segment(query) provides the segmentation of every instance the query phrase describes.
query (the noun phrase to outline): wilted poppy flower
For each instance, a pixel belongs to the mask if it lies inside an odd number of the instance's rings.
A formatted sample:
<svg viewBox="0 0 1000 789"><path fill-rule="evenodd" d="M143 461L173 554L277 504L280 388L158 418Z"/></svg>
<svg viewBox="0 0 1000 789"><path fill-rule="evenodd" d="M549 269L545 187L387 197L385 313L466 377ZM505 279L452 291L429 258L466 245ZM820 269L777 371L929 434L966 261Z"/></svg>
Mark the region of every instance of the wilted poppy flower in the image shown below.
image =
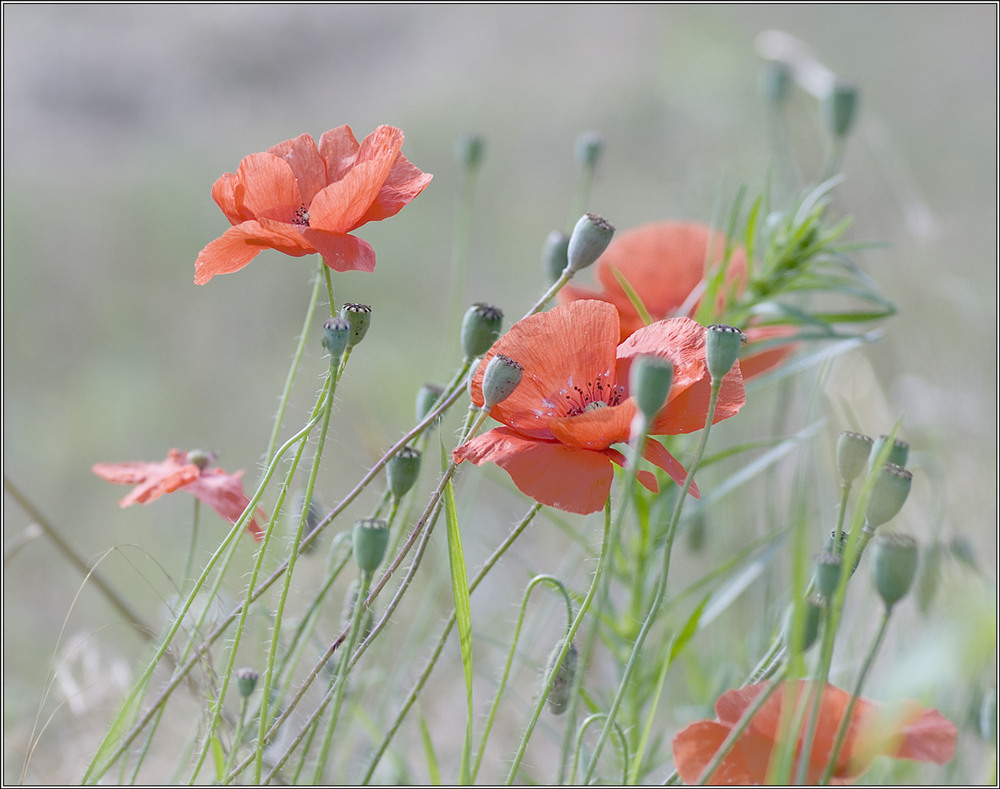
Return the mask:
<svg viewBox="0 0 1000 789"><path fill-rule="evenodd" d="M203 456L193 463L192 453L171 449L163 462L97 463L92 468L95 474L112 483L137 486L119 502L123 508L135 503L146 504L167 493L183 489L211 507L228 522L235 523L245 510L249 502L240 479L242 471L230 474L219 468L208 468ZM262 530L255 518L251 518L247 528L257 541L261 539ZM266 514L258 507L256 517L266 520Z"/></svg>
<svg viewBox="0 0 1000 789"><path fill-rule="evenodd" d="M372 271L375 265L375 252L368 243L348 234L367 223L393 216L422 191L433 177L411 164L401 152L403 134L398 128L382 125L359 144L347 125L323 133L318 145L308 133L280 143L263 152L243 157L236 174L226 173L215 182L211 194L233 226L202 250L195 264L195 284L205 284L215 275L239 271L266 247L297 257L318 252L330 269Z"/></svg>
<svg viewBox="0 0 1000 789"><path fill-rule="evenodd" d="M648 354L667 359L674 364L673 380L667 403L651 421L650 435L681 434L704 428L708 410L710 383L705 361L705 328L687 317L664 320L638 330L621 344L618 312L606 301L588 300L570 303L519 321L491 347L471 381L472 401L479 406L483 405L482 376L492 356L501 353L523 366L523 376L514 393L491 409L490 415L503 425L473 439L453 452L456 461L493 462L504 468L521 491L542 503L570 512L585 514L601 509L607 499L613 478L612 462L622 465L625 457L611 445L627 441L638 406L628 392L629 366L635 357ZM738 364L723 379L714 422L735 415L746 401ZM643 455L681 484L686 472L658 441L647 440ZM637 478L651 490L656 490L655 476L643 470Z"/></svg>
<svg viewBox="0 0 1000 789"><path fill-rule="evenodd" d="M603 290L597 292L571 285L564 286L557 295L561 303L582 299L599 299L613 304L620 313L622 341L646 324L616 276L615 272L629 283L654 321L676 315L682 307L688 312L694 311L700 301L695 291L702 286L707 268L721 262L725 249L725 238L706 225L690 222L655 222L616 234L596 264L596 273ZM749 343L739 359L745 380L780 365L793 350L791 344L776 345L760 352L754 345L764 341L790 337L794 332L794 326L744 327ZM746 257L741 247L731 252L726 277L730 286L740 288L746 279ZM726 316L715 314L713 320L721 320Z"/></svg>
<svg viewBox="0 0 1000 789"><path fill-rule="evenodd" d="M935 710L927 709L910 700L888 709L859 698L853 709L846 738L831 777L833 784L851 783L867 770L876 756L882 755L944 764L953 757L957 738L956 726ZM766 784L772 754L776 752L782 725L783 701L796 702L795 697L814 688L813 681L801 680L783 684L766 700L707 783L713 785ZM673 751L677 772L686 783L695 783L745 711L770 683L762 683L724 692L716 702L717 721L698 721L685 728L673 739ZM805 782L814 785L823 774L835 743L837 732L851 699L851 694L827 684L823 691L818 723ZM796 751L802 751L801 733Z"/></svg>

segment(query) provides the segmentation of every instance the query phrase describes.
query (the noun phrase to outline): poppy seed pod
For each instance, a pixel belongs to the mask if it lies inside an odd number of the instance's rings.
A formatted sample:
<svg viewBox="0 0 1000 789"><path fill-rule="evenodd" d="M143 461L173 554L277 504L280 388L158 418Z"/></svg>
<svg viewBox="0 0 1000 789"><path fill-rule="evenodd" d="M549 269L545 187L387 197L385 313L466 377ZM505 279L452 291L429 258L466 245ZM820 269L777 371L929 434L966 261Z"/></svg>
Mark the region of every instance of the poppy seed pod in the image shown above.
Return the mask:
<svg viewBox="0 0 1000 789"><path fill-rule="evenodd" d="M342 307L340 313L341 317L345 318L350 322L351 332L347 347L352 348L362 341L368 330L371 320L371 306L354 303L345 303Z"/></svg>
<svg viewBox="0 0 1000 789"><path fill-rule="evenodd" d="M464 168L470 170L477 168L482 161L485 153L485 141L482 136L473 134L467 134L459 137L456 141L454 150L456 161Z"/></svg>
<svg viewBox="0 0 1000 789"><path fill-rule="evenodd" d="M414 447L404 446L389 460L386 469L388 487L392 495L397 499L402 498L413 486L418 478L421 460L421 452Z"/></svg>
<svg viewBox="0 0 1000 789"><path fill-rule="evenodd" d="M909 448L909 443L900 439L895 439L888 456L884 462L893 464L904 469L908 460ZM884 434L878 437L874 442L869 462L873 464L888 440L888 436Z"/></svg>
<svg viewBox="0 0 1000 789"><path fill-rule="evenodd" d="M485 408L490 409L510 396L520 383L523 373L522 365L502 354L496 354L487 364L482 381L482 388Z"/></svg>
<svg viewBox="0 0 1000 789"><path fill-rule="evenodd" d="M726 325L714 324L707 327L706 342L706 361L713 383L722 380L736 362L741 345L745 341L745 337L739 328Z"/></svg>
<svg viewBox="0 0 1000 789"><path fill-rule="evenodd" d="M907 594L915 578L918 566L918 550L916 540L907 535L889 533L875 537L871 563L873 579L877 590L889 610Z"/></svg>
<svg viewBox="0 0 1000 789"><path fill-rule="evenodd" d="M565 656L556 673L546 700L546 704L551 712L556 715L560 715L566 712L570 703L572 689L578 665L578 653L575 645L571 642ZM549 657L546 674L551 671L566 641L561 639L556 645Z"/></svg>
<svg viewBox="0 0 1000 789"><path fill-rule="evenodd" d="M577 161L581 167L589 168L593 168L599 159L604 147L604 139L600 133L593 131L586 131L579 134L574 143L574 154Z"/></svg>
<svg viewBox="0 0 1000 789"><path fill-rule="evenodd" d="M629 371L629 384L630 392L635 398L640 412L647 422L651 421L666 403L673 377L673 364L668 360L653 355L646 354L637 356L633 361Z"/></svg>
<svg viewBox="0 0 1000 789"><path fill-rule="evenodd" d="M828 129L836 138L845 137L852 126L857 113L859 91L854 85L838 80L823 99L823 109L825 121Z"/></svg>
<svg viewBox="0 0 1000 789"><path fill-rule="evenodd" d="M878 470L866 511L866 524L870 529L874 529L894 517L901 509L909 493L912 481L912 473L894 464L885 464Z"/></svg>
<svg viewBox="0 0 1000 789"><path fill-rule="evenodd" d="M567 269L570 273L574 273L593 264L605 250L610 242L615 229L608 221L598 215L591 213L586 213L577 222L571 234L568 245L567 254L568 260Z"/></svg>
<svg viewBox="0 0 1000 789"><path fill-rule="evenodd" d="M799 652L807 652L815 642L818 635L821 618L824 607L823 602L811 596L806 602L806 615L801 634L801 644ZM790 647L790 641L792 633L792 618L794 614L794 606L789 606L786 612L783 628L782 638L785 644Z"/></svg>
<svg viewBox="0 0 1000 789"><path fill-rule="evenodd" d="M186 457L187 462L193 464L203 471L209 465L213 462L215 458L214 453L198 449L188 450Z"/></svg>
<svg viewBox="0 0 1000 789"><path fill-rule="evenodd" d="M345 318L338 316L326 319L323 325L324 330L323 345L331 355L331 364L335 364L341 357L348 346L352 329L350 322Z"/></svg>
<svg viewBox="0 0 1000 789"><path fill-rule="evenodd" d="M467 359L484 356L500 335L503 317L503 313L498 307L479 302L472 305L467 311L463 319L461 330L461 343L463 351Z"/></svg>
<svg viewBox="0 0 1000 789"><path fill-rule="evenodd" d="M418 422L422 422L433 409L437 402L444 393L444 387L436 384L423 384L417 394L415 406L415 413Z"/></svg>
<svg viewBox="0 0 1000 789"><path fill-rule="evenodd" d="M241 667L234 672L238 692L245 700L253 693L260 674L254 669L250 667Z"/></svg>
<svg viewBox="0 0 1000 789"><path fill-rule="evenodd" d="M837 460L838 470L843 484L851 483L864 469L872 453L873 439L866 435L857 432L845 431L839 435L837 447Z"/></svg>
<svg viewBox="0 0 1000 789"><path fill-rule="evenodd" d="M548 236L543 247L541 258L543 269L551 281L556 281L568 265L568 256L569 236L555 229Z"/></svg>
<svg viewBox="0 0 1000 789"><path fill-rule="evenodd" d="M386 521L379 519L372 518L357 521L353 530L353 554L358 567L365 573L373 573L381 563L387 547L389 535Z"/></svg>
<svg viewBox="0 0 1000 789"><path fill-rule="evenodd" d="M814 567L816 582L816 588L824 600L830 600L838 586L841 572L842 560L842 555L828 551L823 551L814 558Z"/></svg>

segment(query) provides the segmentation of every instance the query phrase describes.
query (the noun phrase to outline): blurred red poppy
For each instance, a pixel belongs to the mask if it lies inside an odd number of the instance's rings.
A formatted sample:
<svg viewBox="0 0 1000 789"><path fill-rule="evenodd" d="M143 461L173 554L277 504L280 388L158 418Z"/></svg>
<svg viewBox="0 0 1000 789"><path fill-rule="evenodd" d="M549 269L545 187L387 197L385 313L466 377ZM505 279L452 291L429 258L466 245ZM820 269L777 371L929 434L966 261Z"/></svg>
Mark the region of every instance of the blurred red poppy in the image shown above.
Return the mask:
<svg viewBox="0 0 1000 789"><path fill-rule="evenodd" d="M119 502L123 508L135 503L147 504L164 494L184 489L212 508L227 521L234 524L244 512L249 502L240 479L242 471L230 474L219 468L208 468L206 456L191 457L194 453L171 449L163 462L97 463L92 468L94 473L109 482L137 486ZM256 519L266 520L267 515L259 508L248 524L248 530L258 542L263 532Z"/></svg>
<svg viewBox="0 0 1000 789"><path fill-rule="evenodd" d="M432 177L409 162L401 152L403 134L398 128L381 125L359 144L347 125L323 133L318 145L308 133L243 158L236 173L225 173L215 182L211 194L233 226L201 251L195 265L195 284L205 284L215 275L233 272L244 267L266 247L294 256L319 253L328 267L336 271L357 270L369 272L375 268L375 253L370 244L349 234L366 223L393 216L425 189Z"/></svg>
<svg viewBox="0 0 1000 789"><path fill-rule="evenodd" d="M570 512L585 514L601 509L607 499L613 477L612 463L623 464L624 456L611 445L627 441L638 408L628 392L629 366L636 356L649 354L670 360L674 366L672 385L666 405L651 421L650 435L680 434L703 429L708 412L710 380L705 361L705 328L689 318L676 318L658 322L637 331L620 345L619 313L605 301L588 300L573 302L521 320L495 343L479 365L471 386L473 403L483 406L482 379L489 360L500 352L523 366L522 380L511 396L492 408L490 415L504 425L479 436L454 451L456 461L493 462L505 469L520 490L537 501ZM738 364L723 379L714 422L736 414L746 401ZM686 471L658 441L648 439L643 455L682 485ZM656 490L655 476L641 471L638 480L652 490Z"/></svg>
<svg viewBox="0 0 1000 789"><path fill-rule="evenodd" d="M613 304L620 313L622 341L646 324L617 277L623 278L638 296L653 321L681 314L693 314L701 301L699 292L708 270L722 261L725 250L725 238L707 225L690 222L652 222L617 234L596 263L596 275L603 289L597 292L570 284L563 287L557 296L561 304L580 299L599 299ZM739 358L745 380L780 366L795 348L792 344L778 344L759 351L759 343L792 337L796 328L787 325L742 328L750 340ZM740 290L746 278L746 258L742 247L731 250L726 276L726 282ZM724 316L716 314L712 320L722 320Z"/></svg>
<svg viewBox="0 0 1000 789"><path fill-rule="evenodd" d="M957 738L956 726L935 710L927 709L910 700L888 709L864 699L858 699L853 709L845 741L831 778L833 784L848 784L858 779L870 766L875 757L882 755L944 764L953 757ZM710 785L759 785L767 782L770 763L782 728L785 700L794 705L800 693L812 691L816 684L806 679L791 683L784 683L763 704L708 781ZM746 710L770 683L762 683L724 692L716 702L717 721L704 720L693 723L676 735L673 741L673 752L677 771L685 783L695 783ZM805 783L814 785L824 773L835 743L837 732L851 699L851 694L827 684L823 690L818 726L810 755ZM802 748L801 734L797 746L797 757Z"/></svg>

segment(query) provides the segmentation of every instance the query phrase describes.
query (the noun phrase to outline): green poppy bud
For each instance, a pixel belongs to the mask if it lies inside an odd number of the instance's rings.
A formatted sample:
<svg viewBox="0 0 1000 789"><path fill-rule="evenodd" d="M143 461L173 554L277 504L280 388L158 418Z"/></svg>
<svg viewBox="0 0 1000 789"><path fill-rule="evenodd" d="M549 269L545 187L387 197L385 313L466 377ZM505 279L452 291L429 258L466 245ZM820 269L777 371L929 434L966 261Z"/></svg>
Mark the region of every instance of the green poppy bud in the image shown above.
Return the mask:
<svg viewBox="0 0 1000 789"><path fill-rule="evenodd" d="M554 677L546 702L547 707L553 714L558 715L565 713L568 708L579 660L578 653L575 645L571 642L568 650ZM546 677L552 669L566 641L562 640L556 644L550 655L547 666Z"/></svg>
<svg viewBox="0 0 1000 789"><path fill-rule="evenodd" d="M774 60L766 60L760 73L759 86L762 96L767 103L774 105L780 105L788 97L792 76L791 69L786 62Z"/></svg>
<svg viewBox="0 0 1000 789"><path fill-rule="evenodd" d="M418 422L422 422L425 417L431 412L444 392L444 387L436 384L423 384L417 394L415 408L416 417Z"/></svg>
<svg viewBox="0 0 1000 789"><path fill-rule="evenodd" d="M893 464L904 469L908 460L909 448L909 444L905 441L896 438L887 458L884 462ZM882 434L875 440L870 457L870 462L874 462L879 455L888 440L888 435Z"/></svg>
<svg viewBox="0 0 1000 789"><path fill-rule="evenodd" d="M482 136L473 134L461 135L456 141L455 146L455 157L460 166L465 169L472 170L477 168L481 163L485 153L485 141Z"/></svg>
<svg viewBox="0 0 1000 789"><path fill-rule="evenodd" d="M817 590L824 600L830 601L839 583L842 563L842 555L828 551L823 551L814 558L814 567Z"/></svg>
<svg viewBox="0 0 1000 789"><path fill-rule="evenodd" d="M856 116L859 98L859 91L854 85L841 81L837 81L825 97L823 101L824 116L828 130L836 137L845 137L852 125Z"/></svg>
<svg viewBox="0 0 1000 789"><path fill-rule="evenodd" d="M543 269L551 281L557 281L568 264L568 256L569 236L555 229L547 236L543 249L541 258Z"/></svg>
<svg viewBox="0 0 1000 789"><path fill-rule="evenodd" d="M673 364L668 360L652 355L641 355L633 359L629 372L629 384L630 394L635 397L640 412L649 423L666 403L673 377Z"/></svg>
<svg viewBox="0 0 1000 789"><path fill-rule="evenodd" d="M571 234L568 245L567 254L568 259L567 268L570 272L574 273L593 264L606 249L616 229L607 220L593 213L586 213L577 222Z"/></svg>
<svg viewBox="0 0 1000 789"><path fill-rule="evenodd" d="M806 602L806 615L801 634L801 648L797 651L804 652L808 651L817 639L824 606L821 600L811 597ZM791 647L792 621L794 614L794 606L789 606L786 612L783 628L783 640L787 647Z"/></svg>
<svg viewBox="0 0 1000 789"><path fill-rule="evenodd" d="M186 457L187 462L195 465L202 471L210 465L215 459L214 453L198 449L194 449L187 452Z"/></svg>
<svg viewBox="0 0 1000 789"><path fill-rule="evenodd" d="M393 496L397 499L402 498L413 486L418 478L421 460L421 451L414 447L404 446L387 462L386 471L388 488Z"/></svg>
<svg viewBox="0 0 1000 789"><path fill-rule="evenodd" d="M363 573L373 573L381 563L384 557L388 542L389 534L386 521L372 518L357 521L353 530L353 552L356 563Z"/></svg>
<svg viewBox="0 0 1000 789"><path fill-rule="evenodd" d="M874 541L871 563L873 579L877 590L889 610L907 594L913 583L918 569L918 550L916 540L907 535L889 533L877 536Z"/></svg>
<svg viewBox="0 0 1000 789"><path fill-rule="evenodd" d="M523 367L517 362L502 354L496 354L487 364L482 381L482 387L484 399L484 407L490 409L510 396L520 383L523 373Z"/></svg>
<svg viewBox="0 0 1000 789"><path fill-rule="evenodd" d="M342 307L340 313L341 317L345 318L349 321L351 328L350 336L347 347L352 348L362 341L366 334L370 325L372 308L368 305L352 303L345 303Z"/></svg>
<svg viewBox="0 0 1000 789"><path fill-rule="evenodd" d="M885 464L878 471L866 512L866 524L868 528L873 529L893 518L901 509L909 493L912 481L912 473L894 464Z"/></svg>
<svg viewBox="0 0 1000 789"><path fill-rule="evenodd" d="M502 311L496 307L480 302L472 305L464 316L461 329L461 341L463 352L468 359L484 356L500 335L503 316Z"/></svg>
<svg viewBox="0 0 1000 789"><path fill-rule="evenodd" d="M336 316L328 319L323 323L324 332L323 345L331 355L331 365L336 364L339 360L348 346L352 330L351 323L344 317Z"/></svg>
<svg viewBox="0 0 1000 789"><path fill-rule="evenodd" d="M729 373L736 361L742 344L746 339L741 330L735 327L717 324L713 324L707 328L706 341L706 362L713 382L721 381L724 376Z"/></svg>
<svg viewBox="0 0 1000 789"><path fill-rule="evenodd" d="M847 484L852 482L864 469L872 453L873 439L866 435L857 432L845 431L839 435L837 447L837 463L842 483Z"/></svg>
<svg viewBox="0 0 1000 789"><path fill-rule="evenodd" d="M253 692L260 675L255 669L248 667L242 667L234 671L238 693L245 699L249 697Z"/></svg>
<svg viewBox="0 0 1000 789"><path fill-rule="evenodd" d="M574 154L577 162L584 168L593 168L599 159L604 147L604 139L600 133L593 131L586 131L579 134L574 143Z"/></svg>

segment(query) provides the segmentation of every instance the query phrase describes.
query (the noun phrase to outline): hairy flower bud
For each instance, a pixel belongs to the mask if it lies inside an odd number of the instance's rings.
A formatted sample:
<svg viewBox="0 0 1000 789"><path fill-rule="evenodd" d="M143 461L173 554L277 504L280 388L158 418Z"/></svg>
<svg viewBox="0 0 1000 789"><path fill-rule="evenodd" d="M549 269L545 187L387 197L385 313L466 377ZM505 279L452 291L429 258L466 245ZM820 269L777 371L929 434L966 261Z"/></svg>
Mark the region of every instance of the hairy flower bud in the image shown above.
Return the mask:
<svg viewBox="0 0 1000 789"><path fill-rule="evenodd" d="M741 345L745 341L745 337L739 328L725 325L714 324L707 327L706 342L706 361L713 383L721 380L731 369L736 362Z"/></svg>
<svg viewBox="0 0 1000 789"><path fill-rule="evenodd" d="M482 136L474 134L466 134L459 137L456 141L454 150L456 160L464 169L471 170L477 168L481 163L485 153L485 141Z"/></svg>
<svg viewBox="0 0 1000 789"><path fill-rule="evenodd" d="M913 583L918 567L918 550L916 540L907 535L889 533L880 535L875 538L872 550L871 568L875 586L887 609L891 609L895 604L907 594Z"/></svg>
<svg viewBox="0 0 1000 789"><path fill-rule="evenodd" d="M404 446L389 460L386 467L387 483L391 493L397 500L403 497L413 486L418 478L421 460L421 452L414 447Z"/></svg>
<svg viewBox="0 0 1000 789"><path fill-rule="evenodd" d="M773 105L779 105L787 98L791 84L791 69L787 63L777 60L767 60L763 64L759 80L759 87L762 95L766 102Z"/></svg>
<svg viewBox="0 0 1000 789"><path fill-rule="evenodd" d="M461 329L461 343L463 352L468 359L484 356L500 335L503 317L503 313L498 307L479 302L472 305L464 316Z"/></svg>
<svg viewBox="0 0 1000 789"><path fill-rule="evenodd" d="M824 600L830 601L839 583L842 563L842 555L829 551L823 551L814 558L814 565L817 590Z"/></svg>
<svg viewBox="0 0 1000 789"><path fill-rule="evenodd" d="M912 481L912 473L894 464L885 464L878 470L866 511L866 524L870 529L874 529L892 518L900 511L909 493Z"/></svg>
<svg viewBox="0 0 1000 789"><path fill-rule="evenodd" d="M372 518L360 520L355 524L353 531L353 552L356 563L363 573L373 573L381 563L387 547L389 535L386 521L379 519Z"/></svg>
<svg viewBox="0 0 1000 789"><path fill-rule="evenodd" d="M801 635L801 643L798 651L807 652L815 642L819 632L819 628L824 607L823 602L812 597L806 601L806 614ZM785 644L791 648L792 629L794 612L794 606L789 606L786 612L782 637Z"/></svg>
<svg viewBox="0 0 1000 789"><path fill-rule="evenodd" d="M339 314L350 322L351 330L347 348L352 348L363 340L367 332L370 325L372 308L368 305L353 303L344 303Z"/></svg>
<svg viewBox="0 0 1000 789"><path fill-rule="evenodd" d="M857 432L845 431L839 435L837 447L837 463L842 483L847 484L852 482L865 468L872 453L873 439L866 435Z"/></svg>
<svg viewBox="0 0 1000 789"><path fill-rule="evenodd" d="M578 664L578 653L575 645L571 642L568 650L555 675L548 695L546 699L546 704L551 712L556 715L564 714L568 708ZM556 645L550 655L548 662L546 675L551 671L566 641L561 639Z"/></svg>
<svg viewBox="0 0 1000 789"><path fill-rule="evenodd" d="M303 541L318 527L323 516L322 509L314 496L309 502L301 537ZM303 512L305 501L305 490L300 490L294 495L288 517L288 528L293 537L297 528ZM302 551L310 554L317 547L318 541L313 539Z"/></svg>
<svg viewBox="0 0 1000 789"><path fill-rule="evenodd" d="M577 222L571 234L567 251L568 261L567 268L572 274L593 264L607 248L615 231L614 227L606 220L598 215L591 213L586 213Z"/></svg>
<svg viewBox="0 0 1000 789"><path fill-rule="evenodd" d="M490 409L510 396L520 383L523 373L523 367L517 362L502 354L496 354L486 366L482 382L482 386L485 408Z"/></svg>

